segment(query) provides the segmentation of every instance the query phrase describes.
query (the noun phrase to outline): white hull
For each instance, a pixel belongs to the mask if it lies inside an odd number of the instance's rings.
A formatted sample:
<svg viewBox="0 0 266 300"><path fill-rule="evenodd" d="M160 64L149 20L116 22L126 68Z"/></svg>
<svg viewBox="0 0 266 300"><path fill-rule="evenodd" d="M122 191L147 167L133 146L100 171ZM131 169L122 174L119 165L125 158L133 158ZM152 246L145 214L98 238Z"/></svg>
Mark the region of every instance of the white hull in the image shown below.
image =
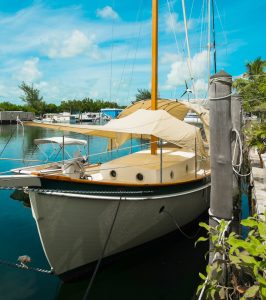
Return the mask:
<svg viewBox="0 0 266 300"><path fill-rule="evenodd" d="M36 221L41 240L47 259L57 275L61 275L64 273L98 260L100 256L107 238L119 201L120 197L107 197L75 194L51 193L44 193L30 192L30 197L33 214ZM187 224L195 219L208 208L209 200L209 184L189 191L175 194L145 197L122 198L112 234L105 253L105 257L118 253L162 236L176 229L174 222L166 213L160 213L160 209L164 206L165 210L171 213L180 227Z"/></svg>

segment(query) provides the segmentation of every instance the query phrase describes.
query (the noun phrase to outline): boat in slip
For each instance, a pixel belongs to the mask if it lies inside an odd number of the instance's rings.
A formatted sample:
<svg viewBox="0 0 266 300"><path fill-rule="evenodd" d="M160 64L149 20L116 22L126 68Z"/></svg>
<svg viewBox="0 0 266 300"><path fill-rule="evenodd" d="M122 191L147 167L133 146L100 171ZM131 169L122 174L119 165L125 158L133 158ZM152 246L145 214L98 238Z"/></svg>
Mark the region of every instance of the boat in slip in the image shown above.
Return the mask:
<svg viewBox="0 0 266 300"><path fill-rule="evenodd" d="M159 147L153 154L149 148L100 164L92 164L80 158L11 170L17 175L0 177L0 186L27 186L29 194L33 216L36 222L42 245L48 260L55 273L67 281L91 264L99 259L109 233L110 228L114 222L112 233L105 252L104 258L113 255L155 239L175 230L175 225L169 214L175 219L180 227L194 220L208 208L209 202L210 173L208 155L205 150L200 129L177 119L164 110L151 110L139 109L125 117L111 121L104 126L82 125L31 124L35 126L39 126L109 138L111 144L117 147L132 138L146 140L153 136L159 140L152 143ZM49 142L56 140L60 145L65 144L63 140L52 138ZM66 144L71 141L66 140Z"/></svg>
<svg viewBox="0 0 266 300"><path fill-rule="evenodd" d="M0 186L8 186L27 187L31 204L32 213L36 223L43 248L50 265L56 274L66 281L83 272L94 263L163 236L175 230L177 224L181 227L193 221L209 207L210 171L208 152L205 144L208 139L208 131L202 136L202 129L181 121L192 108L175 101L158 100L157 83L157 25L158 5L157 0L153 0L153 30L152 85L151 100L141 101L125 109L117 119L112 120L105 125L84 125L31 123L32 126L39 126L59 130L107 138L109 150L121 147L127 141L133 151L126 155L101 164L91 164L89 153L86 161L80 157L70 160L16 169L13 176L0 176ZM207 112L196 108L203 123L205 129L208 128ZM146 147L134 152L131 140L138 139L141 146L145 140ZM64 150L64 137L62 137L62 145Z"/></svg>

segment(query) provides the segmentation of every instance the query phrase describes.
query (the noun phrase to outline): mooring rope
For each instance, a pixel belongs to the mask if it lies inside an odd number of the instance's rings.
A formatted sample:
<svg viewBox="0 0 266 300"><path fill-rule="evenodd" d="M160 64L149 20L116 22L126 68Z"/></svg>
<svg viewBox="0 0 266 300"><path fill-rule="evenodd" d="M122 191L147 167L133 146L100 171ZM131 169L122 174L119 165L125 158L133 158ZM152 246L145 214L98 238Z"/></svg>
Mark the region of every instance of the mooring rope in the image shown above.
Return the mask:
<svg viewBox="0 0 266 300"><path fill-rule="evenodd" d="M104 256L106 250L112 233L114 226L118 213L122 199L122 196L121 196L117 206L116 209L112 223L106 240L100 257L99 258L88 286L84 295L83 300L87 300L89 294L94 281L96 276L102 260Z"/></svg>
<svg viewBox="0 0 266 300"><path fill-rule="evenodd" d="M0 259L0 264L3 265L14 268L19 269L33 271L42 273L50 275L53 275L54 273L53 269L52 268L49 270L39 268L31 267L28 266L24 264L21 264L15 263Z"/></svg>
<svg viewBox="0 0 266 300"><path fill-rule="evenodd" d="M0 153L0 158L1 156L9 143L10 142L12 138L14 133L16 130L14 129L11 133L9 138L4 147Z"/></svg>
<svg viewBox="0 0 266 300"><path fill-rule="evenodd" d="M190 236L183 231L177 222L174 216L168 211L163 207L160 209L160 213L164 213L169 216L172 221L173 221L175 225L182 235L188 239L195 239L199 233L200 231L200 227L194 235Z"/></svg>

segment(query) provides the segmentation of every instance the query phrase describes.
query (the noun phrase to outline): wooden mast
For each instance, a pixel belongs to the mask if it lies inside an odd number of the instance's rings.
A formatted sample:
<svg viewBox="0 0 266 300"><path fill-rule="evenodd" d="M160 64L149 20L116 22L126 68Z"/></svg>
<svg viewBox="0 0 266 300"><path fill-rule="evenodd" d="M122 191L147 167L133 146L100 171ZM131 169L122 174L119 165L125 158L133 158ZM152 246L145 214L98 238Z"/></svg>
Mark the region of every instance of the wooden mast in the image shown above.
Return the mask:
<svg viewBox="0 0 266 300"><path fill-rule="evenodd" d="M157 110L157 106L158 86L158 0L152 0L152 79L151 100L151 109L153 110ZM151 136L151 154L156 155L157 153L157 139L155 136Z"/></svg>

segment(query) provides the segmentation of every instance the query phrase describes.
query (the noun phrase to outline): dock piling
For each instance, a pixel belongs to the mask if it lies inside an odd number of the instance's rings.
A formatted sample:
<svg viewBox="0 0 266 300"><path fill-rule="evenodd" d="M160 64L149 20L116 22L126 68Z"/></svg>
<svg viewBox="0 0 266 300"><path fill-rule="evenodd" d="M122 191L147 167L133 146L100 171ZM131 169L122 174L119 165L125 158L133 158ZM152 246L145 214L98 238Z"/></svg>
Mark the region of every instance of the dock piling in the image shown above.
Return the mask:
<svg viewBox="0 0 266 300"><path fill-rule="evenodd" d="M210 78L210 88L209 92L210 102L210 150L211 172L211 191L209 217L209 224L215 227L220 219L231 220L233 213L233 195L232 191L233 187L232 183L233 179L232 163L231 142L232 123L231 118L231 98L232 76L221 70ZM212 252L210 252L209 262L212 262L213 258ZM212 245L210 245L210 249L212 249Z"/></svg>

